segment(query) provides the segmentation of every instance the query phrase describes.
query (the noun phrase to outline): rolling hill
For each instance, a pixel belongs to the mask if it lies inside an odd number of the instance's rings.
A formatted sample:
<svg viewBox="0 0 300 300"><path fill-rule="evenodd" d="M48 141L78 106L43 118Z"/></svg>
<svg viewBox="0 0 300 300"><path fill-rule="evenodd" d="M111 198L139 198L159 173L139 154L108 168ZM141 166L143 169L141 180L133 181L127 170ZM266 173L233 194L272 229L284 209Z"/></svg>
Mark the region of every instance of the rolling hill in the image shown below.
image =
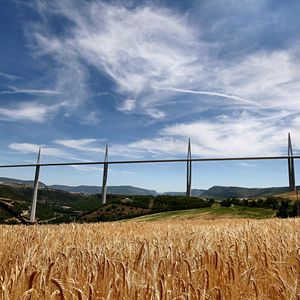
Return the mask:
<svg viewBox="0 0 300 300"><path fill-rule="evenodd" d="M4 177L0 177L0 184L9 185L20 185L29 186L33 186L33 181L31 180L23 180L11 178ZM39 186L42 187L47 187L47 185L41 182L39 182Z"/></svg>
<svg viewBox="0 0 300 300"><path fill-rule="evenodd" d="M213 186L207 190L203 189L192 189L192 196L210 199L242 198L261 197L273 196L274 195L289 192L289 187L277 187L257 188L253 188L230 186ZM146 189L128 185L124 185L120 186L108 186L106 191L110 194L123 195L153 195L151 196L160 195L165 195L184 196L185 192L171 192L160 193L155 190ZM59 185L47 185L41 182L40 181L39 187L65 191L73 193L93 194L97 194L101 193L101 186L97 186L81 185L77 186ZM0 184L32 186L34 181L28 180L22 180L11 178L0 177Z"/></svg>
<svg viewBox="0 0 300 300"><path fill-rule="evenodd" d="M260 208L244 207L240 206L228 207L221 207L218 205L213 205L213 207L193 209L174 211L162 212L143 216L132 219L135 221L156 221L177 219L184 220L207 220L224 219L237 218L260 219L270 218L276 215L276 211L270 209Z"/></svg>
<svg viewBox="0 0 300 300"><path fill-rule="evenodd" d="M126 185L122 186L108 186L107 189L107 193L111 194L128 195L157 195L157 193L155 190L151 190L135 187L133 186ZM90 194L97 194L101 193L101 187L99 186L91 186L83 185L77 186L55 185L50 185L49 188L54 189L61 190L69 192L83 193Z"/></svg>
<svg viewBox="0 0 300 300"><path fill-rule="evenodd" d="M289 191L289 187L280 187L258 188L251 188L227 186L214 186L209 189L201 194L201 197L210 199L211 198L217 199L232 198L243 198L262 197L273 196L277 194L284 193Z"/></svg>
<svg viewBox="0 0 300 300"><path fill-rule="evenodd" d="M50 186L40 183L37 207L37 221L44 223L59 223L77 221L84 222L107 221L117 220L136 217L142 215L189 209L197 209L210 206L213 201L207 201L210 199L220 200L230 198L229 206L247 206L237 210L230 207L217 210L210 210L210 214L214 215L219 212L232 216L235 214L240 215L245 217L247 213L253 209L260 208L262 214L269 215L268 211L263 209L271 207L276 210L280 208L276 201L287 200L296 200L295 193L287 192L288 187L256 188L231 187L215 186L206 191L202 190L194 189L191 198L185 197L184 193L171 193L159 194L154 190L143 189L131 186L114 186L108 187L108 196L106 205L101 205L100 187L92 186L78 186L73 187L62 185L56 185ZM33 191L32 188L32 181L26 181L15 179L2 177L0 180L0 223L14 222L19 223L24 223L28 222L29 214ZM266 198L278 194L277 200ZM248 200L230 199L232 198L247 198ZM289 204L289 212L294 208ZM180 213L176 212L175 215L179 216ZM223 202L219 202L224 206ZM228 212L224 212L227 208Z"/></svg>
<svg viewBox="0 0 300 300"><path fill-rule="evenodd" d="M199 197L203 195L203 193L207 191L208 190L202 189L192 189L191 192L192 196L197 197ZM183 192L166 192L162 194L167 195L178 195L183 196L187 193Z"/></svg>

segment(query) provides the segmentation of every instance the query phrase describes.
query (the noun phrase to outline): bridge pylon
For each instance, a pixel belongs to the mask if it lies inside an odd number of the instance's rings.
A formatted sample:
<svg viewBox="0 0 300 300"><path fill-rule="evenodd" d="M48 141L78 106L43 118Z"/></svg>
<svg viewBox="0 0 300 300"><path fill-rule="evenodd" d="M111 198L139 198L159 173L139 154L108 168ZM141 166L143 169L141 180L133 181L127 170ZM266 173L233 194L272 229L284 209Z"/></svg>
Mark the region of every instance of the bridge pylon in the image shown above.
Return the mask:
<svg viewBox="0 0 300 300"><path fill-rule="evenodd" d="M40 165L41 151L41 146L39 149L36 166L34 181L33 190L33 195L31 207L30 216L30 221L31 223L35 223L36 221L36 207L38 194L39 182Z"/></svg>
<svg viewBox="0 0 300 300"><path fill-rule="evenodd" d="M104 161L105 163L103 165L103 173L102 190L102 204L106 204L107 189L107 185L108 167L108 162L107 164L108 158L108 145L106 145Z"/></svg>
<svg viewBox="0 0 300 300"><path fill-rule="evenodd" d="M186 195L187 197L191 197L192 195L191 191L192 173L192 161L189 159L193 158L191 156L191 142L189 137L188 144L187 161L187 174L186 191Z"/></svg>
<svg viewBox="0 0 300 300"><path fill-rule="evenodd" d="M293 151L292 147L291 136L289 132L288 134L288 167L289 185L290 191L296 191L295 176L295 169L294 164Z"/></svg>

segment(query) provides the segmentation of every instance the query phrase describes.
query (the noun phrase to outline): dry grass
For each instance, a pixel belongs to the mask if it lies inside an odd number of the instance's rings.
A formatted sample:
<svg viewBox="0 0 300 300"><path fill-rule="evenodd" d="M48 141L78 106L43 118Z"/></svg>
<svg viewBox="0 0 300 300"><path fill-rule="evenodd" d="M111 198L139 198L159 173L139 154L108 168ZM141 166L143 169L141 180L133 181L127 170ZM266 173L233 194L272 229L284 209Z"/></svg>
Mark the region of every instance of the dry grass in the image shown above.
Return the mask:
<svg viewBox="0 0 300 300"><path fill-rule="evenodd" d="M275 196L283 199L288 200L296 201L297 199L297 197L300 199L300 192L298 189L298 196L297 195L297 193L295 191L283 193L275 195Z"/></svg>
<svg viewBox="0 0 300 300"><path fill-rule="evenodd" d="M128 299L299 299L300 243L299 229L300 220L291 219L287 220L233 220L199 221L139 222L87 224L82 225L76 224L52 226L0 226L0 295L1 299Z"/></svg>

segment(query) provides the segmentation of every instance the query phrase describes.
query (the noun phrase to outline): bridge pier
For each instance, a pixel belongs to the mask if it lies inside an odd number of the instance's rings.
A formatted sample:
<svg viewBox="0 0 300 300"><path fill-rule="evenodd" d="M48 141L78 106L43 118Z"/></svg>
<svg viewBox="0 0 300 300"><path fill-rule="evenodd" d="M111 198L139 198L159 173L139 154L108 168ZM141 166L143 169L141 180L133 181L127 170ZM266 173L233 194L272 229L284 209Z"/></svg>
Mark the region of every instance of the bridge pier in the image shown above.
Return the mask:
<svg viewBox="0 0 300 300"><path fill-rule="evenodd" d="M188 143L187 161L187 178L186 195L187 197L191 197L192 193L191 194L191 190L192 172L192 161L189 159L193 158L191 156L191 146L190 137Z"/></svg>
<svg viewBox="0 0 300 300"><path fill-rule="evenodd" d="M290 191L296 191L295 176L295 171L294 162L292 145L291 140L291 136L289 132L288 134L288 167L289 185Z"/></svg>
<svg viewBox="0 0 300 300"><path fill-rule="evenodd" d="M107 164L108 158L108 145L106 145L105 155L104 160L105 163L103 165L103 174L102 191L102 204L106 204L107 188L107 184L108 166L108 162Z"/></svg>
<svg viewBox="0 0 300 300"><path fill-rule="evenodd" d="M41 148L41 146L39 149L37 161L36 166L34 182L33 191L33 195L31 207L30 217L30 221L31 223L35 223L36 219L36 208L38 192L39 180L40 166Z"/></svg>

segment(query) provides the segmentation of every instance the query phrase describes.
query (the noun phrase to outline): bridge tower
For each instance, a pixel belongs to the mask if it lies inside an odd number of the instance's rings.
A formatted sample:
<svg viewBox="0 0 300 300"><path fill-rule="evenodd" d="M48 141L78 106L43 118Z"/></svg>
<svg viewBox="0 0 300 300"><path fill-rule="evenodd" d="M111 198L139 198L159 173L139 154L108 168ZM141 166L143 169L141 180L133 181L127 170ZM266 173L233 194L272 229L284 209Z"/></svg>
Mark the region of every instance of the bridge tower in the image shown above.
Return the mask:
<svg viewBox="0 0 300 300"><path fill-rule="evenodd" d="M33 223L36 221L36 216L35 218L36 212L36 208L38 192L39 182L40 165L41 150L41 146L39 149L36 166L34 182L33 191L33 195L31 207L30 218L30 222Z"/></svg>
<svg viewBox="0 0 300 300"><path fill-rule="evenodd" d="M290 191L296 191L295 177L295 173L294 162L292 145L291 140L291 136L289 132L288 135L288 169L289 181L289 185Z"/></svg>
<svg viewBox="0 0 300 300"><path fill-rule="evenodd" d="M192 172L192 161L189 159L193 158L191 156L191 146L190 137L188 143L187 161L187 178L186 195L187 197L191 197L191 190Z"/></svg>
<svg viewBox="0 0 300 300"><path fill-rule="evenodd" d="M108 162L107 164L108 158L108 145L106 145L104 161L105 163L103 165L103 174L102 191L102 204L106 204L107 188L107 184L108 166Z"/></svg>

